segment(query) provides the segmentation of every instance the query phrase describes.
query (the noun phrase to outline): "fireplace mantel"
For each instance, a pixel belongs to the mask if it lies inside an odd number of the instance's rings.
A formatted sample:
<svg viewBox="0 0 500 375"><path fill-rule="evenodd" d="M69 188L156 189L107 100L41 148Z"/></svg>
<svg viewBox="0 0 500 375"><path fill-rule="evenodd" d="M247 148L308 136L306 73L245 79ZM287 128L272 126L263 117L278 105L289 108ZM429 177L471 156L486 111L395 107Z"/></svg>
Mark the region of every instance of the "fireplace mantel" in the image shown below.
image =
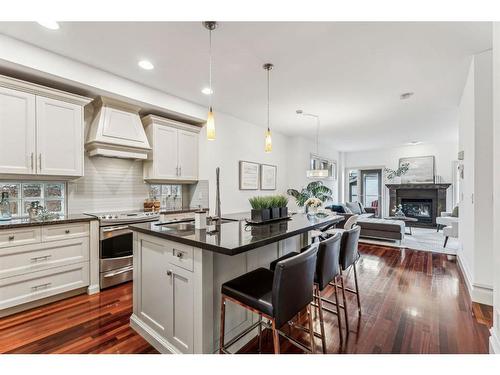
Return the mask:
<svg viewBox="0 0 500 375"><path fill-rule="evenodd" d="M432 219L427 222L419 222L415 224L418 226L435 226L436 222L436 217L440 216L442 212L446 210L446 191L452 185L449 183L421 183L417 184L388 184L384 185L389 189L389 212L394 207L402 203L403 200L408 200L412 199L419 200L432 200Z"/></svg>
<svg viewBox="0 0 500 375"><path fill-rule="evenodd" d="M393 190L402 189L435 189L437 190L442 189L446 190L452 185L449 183L427 183L429 184L421 183L415 183L413 184L388 184L384 185L390 190L395 189Z"/></svg>

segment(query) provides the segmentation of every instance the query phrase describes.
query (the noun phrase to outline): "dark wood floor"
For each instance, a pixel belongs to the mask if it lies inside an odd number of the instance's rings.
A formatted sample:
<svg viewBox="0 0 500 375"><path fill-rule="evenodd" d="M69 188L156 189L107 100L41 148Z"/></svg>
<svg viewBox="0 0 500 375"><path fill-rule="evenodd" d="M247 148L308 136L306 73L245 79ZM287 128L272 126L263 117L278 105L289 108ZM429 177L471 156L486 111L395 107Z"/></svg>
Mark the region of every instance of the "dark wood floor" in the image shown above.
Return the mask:
<svg viewBox="0 0 500 375"><path fill-rule="evenodd" d="M328 353L488 353L488 327L491 323L491 308L481 305L471 305L454 256L409 250L402 251L393 248L362 244L359 249L363 255L358 264L363 313L360 320L356 317L354 296L350 296L348 303L351 329L347 341L340 345L338 335L336 317L326 313L326 325ZM99 294L91 296L82 295L0 319L0 353L156 353L154 349L131 329L128 324L132 308L132 288L130 283L103 291ZM282 352L289 353L300 352L293 346L282 340ZM272 352L271 335L265 335L264 352ZM302 333L294 329L290 333L306 342ZM252 343L245 348L246 352L255 352L256 346ZM320 343L317 339L317 349L320 350ZM326 295L331 294L332 290L327 290Z"/></svg>

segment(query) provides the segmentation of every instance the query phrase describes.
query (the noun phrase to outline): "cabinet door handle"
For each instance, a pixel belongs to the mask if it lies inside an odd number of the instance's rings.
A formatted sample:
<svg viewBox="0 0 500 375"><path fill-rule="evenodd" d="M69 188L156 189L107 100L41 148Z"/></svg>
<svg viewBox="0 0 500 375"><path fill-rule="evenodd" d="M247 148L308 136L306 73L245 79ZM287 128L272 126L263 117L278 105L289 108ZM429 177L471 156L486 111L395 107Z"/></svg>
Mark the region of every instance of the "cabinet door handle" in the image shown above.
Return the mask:
<svg viewBox="0 0 500 375"><path fill-rule="evenodd" d="M32 152L30 157L31 159L31 171L34 172L34 153Z"/></svg>
<svg viewBox="0 0 500 375"><path fill-rule="evenodd" d="M39 157L39 172L41 171L42 167L42 155L40 152Z"/></svg>
<svg viewBox="0 0 500 375"><path fill-rule="evenodd" d="M172 271L170 270L167 271L167 276L171 276L170 277L172 276Z"/></svg>
<svg viewBox="0 0 500 375"><path fill-rule="evenodd" d="M46 256L42 256L30 258L31 261L36 262L40 261L41 260L47 260L51 258L51 255L44 255Z"/></svg>
<svg viewBox="0 0 500 375"><path fill-rule="evenodd" d="M182 168L183 167L179 166L179 176L182 176Z"/></svg>
<svg viewBox="0 0 500 375"><path fill-rule="evenodd" d="M69 234L70 232L69 228L68 230L67 228L65 231L66 234Z"/></svg>
<svg viewBox="0 0 500 375"><path fill-rule="evenodd" d="M8 238L9 241L11 241L15 239L15 236L14 235L10 235Z"/></svg>
<svg viewBox="0 0 500 375"><path fill-rule="evenodd" d="M176 256L180 259L182 259L183 258L184 252L178 251L177 249L177 253Z"/></svg>

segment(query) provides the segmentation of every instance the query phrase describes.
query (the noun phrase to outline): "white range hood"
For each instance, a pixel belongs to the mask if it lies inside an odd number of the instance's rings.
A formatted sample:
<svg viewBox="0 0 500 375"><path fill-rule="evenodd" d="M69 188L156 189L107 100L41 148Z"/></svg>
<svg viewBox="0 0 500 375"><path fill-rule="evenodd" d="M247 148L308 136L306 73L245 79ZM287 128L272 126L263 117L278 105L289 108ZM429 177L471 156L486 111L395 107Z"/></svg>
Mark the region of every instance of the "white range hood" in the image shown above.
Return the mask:
<svg viewBox="0 0 500 375"><path fill-rule="evenodd" d="M94 107L94 116L90 126L85 147L90 156L100 156L135 159L146 159L148 154L151 149L142 124L139 114L139 108L129 104L112 99L103 97L99 97L92 103Z"/></svg>

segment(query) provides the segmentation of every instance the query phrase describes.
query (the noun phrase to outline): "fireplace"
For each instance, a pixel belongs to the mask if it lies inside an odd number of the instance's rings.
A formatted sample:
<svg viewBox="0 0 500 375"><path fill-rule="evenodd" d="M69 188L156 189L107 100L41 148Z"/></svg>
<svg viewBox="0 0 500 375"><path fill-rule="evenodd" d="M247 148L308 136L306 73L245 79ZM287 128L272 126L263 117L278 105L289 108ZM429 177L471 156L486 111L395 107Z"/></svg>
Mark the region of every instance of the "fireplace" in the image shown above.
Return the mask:
<svg viewBox="0 0 500 375"><path fill-rule="evenodd" d="M389 211L391 215L394 207L400 204L402 205L402 209L406 216L418 219L418 222L414 223L415 226L428 227L436 227L436 217L440 216L442 212L446 210L446 191L451 184L440 183L438 184L387 184L386 186L389 190Z"/></svg>
<svg viewBox="0 0 500 375"><path fill-rule="evenodd" d="M420 224L427 224L432 225L433 217L433 199L410 199L404 198L401 199L402 209L406 216L409 217L416 218Z"/></svg>

